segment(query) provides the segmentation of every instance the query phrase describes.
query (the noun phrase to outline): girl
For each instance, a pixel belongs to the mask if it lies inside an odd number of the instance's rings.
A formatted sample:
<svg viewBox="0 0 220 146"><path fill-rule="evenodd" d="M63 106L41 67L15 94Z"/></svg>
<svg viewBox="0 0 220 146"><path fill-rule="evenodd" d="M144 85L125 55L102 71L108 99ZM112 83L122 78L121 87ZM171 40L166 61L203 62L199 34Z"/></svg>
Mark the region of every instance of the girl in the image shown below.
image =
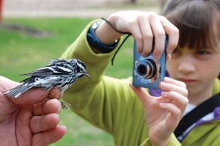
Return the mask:
<svg viewBox="0 0 220 146"><path fill-rule="evenodd" d="M172 53L172 58L167 64L167 68L170 74L173 79L179 80L185 83L188 90L188 94L189 104L188 104L184 114L185 115L193 109L200 105L206 101L214 95L220 93L220 82L217 78L220 72L220 66L219 68L220 58L220 33L219 29L220 23L220 0L170 0L167 4L164 10L164 15L178 28L180 33L178 46ZM203 115L203 117L193 124L181 134L178 135L178 140L182 142L183 145L216 145L220 140L216 131L219 130L219 116L217 116L220 104L207 114ZM194 138L190 140L189 137L193 136ZM213 128L209 127L211 122ZM198 135L194 135L195 132Z"/></svg>

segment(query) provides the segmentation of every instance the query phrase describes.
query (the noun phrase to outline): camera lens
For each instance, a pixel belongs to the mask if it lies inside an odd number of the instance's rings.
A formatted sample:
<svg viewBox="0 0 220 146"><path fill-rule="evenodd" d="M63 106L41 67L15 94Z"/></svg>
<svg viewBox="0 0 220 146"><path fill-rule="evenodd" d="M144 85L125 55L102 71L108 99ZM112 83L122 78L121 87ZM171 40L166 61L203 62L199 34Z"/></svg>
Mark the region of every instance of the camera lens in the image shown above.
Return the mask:
<svg viewBox="0 0 220 146"><path fill-rule="evenodd" d="M156 74L157 70L156 63L155 61L151 59L146 59L149 61L147 62L149 69L150 67L149 71L148 76L145 77L150 79L153 78Z"/></svg>
<svg viewBox="0 0 220 146"><path fill-rule="evenodd" d="M145 65L142 64L137 67L137 72L142 76L143 76L147 73L147 69Z"/></svg>
<svg viewBox="0 0 220 146"><path fill-rule="evenodd" d="M139 64L137 67L137 72L140 76L144 76L144 78L146 78L150 79L154 77L155 77L155 76L157 73L157 69L156 62L154 60L150 59L146 59L143 64Z"/></svg>

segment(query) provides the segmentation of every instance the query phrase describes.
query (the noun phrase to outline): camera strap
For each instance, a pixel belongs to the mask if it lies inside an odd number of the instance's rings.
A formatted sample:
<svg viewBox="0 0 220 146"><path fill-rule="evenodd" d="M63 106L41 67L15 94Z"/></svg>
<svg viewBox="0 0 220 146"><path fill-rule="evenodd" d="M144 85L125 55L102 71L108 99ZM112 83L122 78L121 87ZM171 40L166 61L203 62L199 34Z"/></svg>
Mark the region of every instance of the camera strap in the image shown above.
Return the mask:
<svg viewBox="0 0 220 146"><path fill-rule="evenodd" d="M174 132L175 136L178 137L193 124L199 120L206 115L212 112L213 112L216 107L220 106L220 93L217 94L208 99L204 102L200 104L195 108L187 114L182 118Z"/></svg>

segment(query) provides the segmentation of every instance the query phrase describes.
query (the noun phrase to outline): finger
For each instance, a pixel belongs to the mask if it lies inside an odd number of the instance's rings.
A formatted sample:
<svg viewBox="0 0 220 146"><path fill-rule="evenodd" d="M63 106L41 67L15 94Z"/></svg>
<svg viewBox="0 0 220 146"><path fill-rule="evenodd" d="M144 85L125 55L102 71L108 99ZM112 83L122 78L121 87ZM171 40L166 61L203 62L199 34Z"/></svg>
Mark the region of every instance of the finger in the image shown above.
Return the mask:
<svg viewBox="0 0 220 146"><path fill-rule="evenodd" d="M54 128L58 125L59 121L59 117L58 114L53 113L49 114L40 116L35 116L31 118L30 123L30 127L33 133L37 133L41 132Z"/></svg>
<svg viewBox="0 0 220 146"><path fill-rule="evenodd" d="M174 91L178 93L183 95L183 96L187 97L188 91L186 88L172 84L164 82L160 82L159 88L160 86L161 90L168 92L173 91Z"/></svg>
<svg viewBox="0 0 220 146"><path fill-rule="evenodd" d="M57 98L57 99L61 99L63 97L64 93L62 93L58 95Z"/></svg>
<svg viewBox="0 0 220 146"><path fill-rule="evenodd" d="M152 96L143 88L136 87L131 85L132 84L129 84L130 86L137 95L141 101L144 107L146 107L149 102L150 102L150 98L152 98Z"/></svg>
<svg viewBox="0 0 220 146"><path fill-rule="evenodd" d="M62 138L66 132L66 127L64 126L58 126L54 128L47 131L43 131L45 132L35 134L33 137L32 145L35 146L46 146L48 145L56 142Z"/></svg>
<svg viewBox="0 0 220 146"><path fill-rule="evenodd" d="M162 91L161 94L161 96L167 100L168 100L176 104L183 105L187 105L188 103L188 98L185 96L177 92L173 91L165 92L167 91Z"/></svg>
<svg viewBox="0 0 220 146"><path fill-rule="evenodd" d="M184 96L178 93L173 91L169 92L164 92L164 90L161 94L161 96L165 99L178 107L181 111L181 115L183 114L186 107L189 101L188 101L187 97Z"/></svg>
<svg viewBox="0 0 220 146"><path fill-rule="evenodd" d="M179 31L177 27L175 26L163 16L160 16L160 20L166 33L169 37L167 48L167 54L171 54L174 49L175 49L178 44L179 36Z"/></svg>
<svg viewBox="0 0 220 146"><path fill-rule="evenodd" d="M130 23L130 27L129 25L131 33L135 39L137 48L137 51L141 54L143 50L143 39L141 31L138 24L134 22Z"/></svg>
<svg viewBox="0 0 220 146"><path fill-rule="evenodd" d="M163 82L160 82L160 85L159 85L162 90L167 91L175 91L185 96L187 96L188 92L188 89L187 91L186 87L185 83L184 83L180 81L175 80L167 77L165 77Z"/></svg>
<svg viewBox="0 0 220 146"><path fill-rule="evenodd" d="M26 104L36 104L42 102L49 97L48 94L49 96L49 91L45 90L41 88L33 88L31 89L30 89L22 94L19 98L10 98L11 101L17 104L23 105ZM60 94L60 89L58 88L53 88L50 92L50 97L56 98L60 99L63 95L64 94Z"/></svg>
<svg viewBox="0 0 220 146"><path fill-rule="evenodd" d="M164 80L164 82L168 83L179 86L185 88L186 88L186 84L184 82L180 81L167 77L165 77Z"/></svg>
<svg viewBox="0 0 220 146"><path fill-rule="evenodd" d="M165 110L166 110L170 113L167 118L166 123L167 123L166 126L168 126L168 129L173 128L175 128L179 122L179 121L181 118L181 110L173 104L171 103L160 103L160 107Z"/></svg>
<svg viewBox="0 0 220 146"><path fill-rule="evenodd" d="M186 106L188 103L189 102L187 97L188 93L188 89L187 91L185 84L182 82L169 78L166 77L163 82L160 83L160 87L163 91L162 90L161 96L166 99L171 101L174 104L181 109L182 113L183 113L186 107Z"/></svg>
<svg viewBox="0 0 220 146"><path fill-rule="evenodd" d="M0 76L0 83L4 83L5 84L1 84L0 88L0 92L1 90L3 92L15 87L19 85L19 83L17 82L13 82L15 81L9 80L9 79L2 76Z"/></svg>
<svg viewBox="0 0 220 146"><path fill-rule="evenodd" d="M33 111L35 116L46 114L53 113L59 113L61 108L61 105L59 100L55 99L50 99L48 100L47 100L41 103L37 104L36 103L33 107Z"/></svg>
<svg viewBox="0 0 220 146"><path fill-rule="evenodd" d="M169 61L171 58L171 54L167 54L167 56L166 60Z"/></svg>
<svg viewBox="0 0 220 146"><path fill-rule="evenodd" d="M150 53L152 51L153 35L151 28L148 21L144 15L142 18L141 16L138 20L140 21L138 21L142 35L143 47L142 52L140 52L143 57L147 57Z"/></svg>
<svg viewBox="0 0 220 146"><path fill-rule="evenodd" d="M151 15L149 15L150 25L151 26L154 38L154 44L153 48L154 46L153 56L155 60L159 60L159 59L161 55L164 50L165 42L165 31L163 27L157 14L155 13L151 13Z"/></svg>
<svg viewBox="0 0 220 146"><path fill-rule="evenodd" d="M60 94L60 89L58 88L53 88L50 92L50 96L53 98L58 98L62 97Z"/></svg>
<svg viewBox="0 0 220 146"><path fill-rule="evenodd" d="M33 88L31 89L30 89L22 94L20 97L16 98L10 98L11 101L17 104L23 105L26 104L36 104L42 102L47 98L48 98L49 93L50 92L41 88Z"/></svg>

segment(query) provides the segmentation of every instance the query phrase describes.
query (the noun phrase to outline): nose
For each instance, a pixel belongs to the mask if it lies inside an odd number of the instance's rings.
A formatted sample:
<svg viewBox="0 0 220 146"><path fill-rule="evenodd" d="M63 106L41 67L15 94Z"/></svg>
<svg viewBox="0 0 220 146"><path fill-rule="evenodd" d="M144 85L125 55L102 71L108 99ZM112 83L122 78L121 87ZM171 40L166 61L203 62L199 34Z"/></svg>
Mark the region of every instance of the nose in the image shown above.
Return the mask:
<svg viewBox="0 0 220 146"><path fill-rule="evenodd" d="M185 74L187 74L191 73L195 71L195 64L194 66L195 62L195 61L192 56L182 56L179 64L178 69L179 71Z"/></svg>

